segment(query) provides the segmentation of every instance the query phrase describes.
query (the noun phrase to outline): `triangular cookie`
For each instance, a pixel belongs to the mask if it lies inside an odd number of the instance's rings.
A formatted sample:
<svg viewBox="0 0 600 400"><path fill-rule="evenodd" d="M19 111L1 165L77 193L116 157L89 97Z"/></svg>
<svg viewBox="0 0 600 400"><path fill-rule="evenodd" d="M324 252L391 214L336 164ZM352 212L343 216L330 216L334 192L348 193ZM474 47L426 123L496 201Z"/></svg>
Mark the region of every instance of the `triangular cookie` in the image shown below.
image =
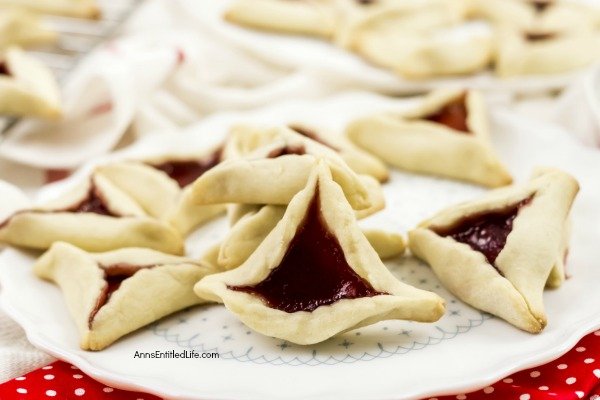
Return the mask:
<svg viewBox="0 0 600 400"><path fill-rule="evenodd" d="M62 115L60 100L60 93L57 83L50 70L44 65L21 50L13 47L4 52L0 59L0 114L15 116L30 116L57 119Z"/></svg>
<svg viewBox="0 0 600 400"><path fill-rule="evenodd" d="M193 154L166 154L162 156L143 160L118 162L99 167L98 171L102 172L108 179L137 202L150 215L165 221L174 226L181 234L186 235L203 223L213 218L224 211L224 205L199 206L194 203L190 185L200 176L215 166L220 162L221 146L197 151Z"/></svg>
<svg viewBox="0 0 600 400"><path fill-rule="evenodd" d="M249 212L234 223L221 243L217 258L211 257L219 268L226 269L232 269L241 265L257 248L283 217L286 210L285 206L266 205L255 209ZM364 235L382 260L400 256L404 253L406 245L403 237L399 234L376 229L361 229Z"/></svg>
<svg viewBox="0 0 600 400"><path fill-rule="evenodd" d="M495 65L497 74L503 77L537 74L554 74L568 71L586 66L598 58L598 40L596 31L588 29L558 28L547 28L542 25L527 29L508 27L498 29L497 38L497 45Z"/></svg>
<svg viewBox="0 0 600 400"><path fill-rule="evenodd" d="M124 247L146 247L174 254L182 254L184 245L182 236L170 225L149 216L138 204L100 172L96 172L92 176L58 198L33 209L18 211L0 224L0 241L17 246L40 249L48 249L55 241L64 241L89 251L106 251Z"/></svg>
<svg viewBox="0 0 600 400"><path fill-rule="evenodd" d="M406 319L427 322L438 320L444 312L444 302L439 296L401 283L387 270L358 227L354 214L339 185L334 182L325 162L320 162L311 175L305 188L294 197L281 220L244 264L236 269L204 278L194 288L200 297L222 302L246 324L261 333L300 344L310 344L323 341L341 332L387 319Z"/></svg>
<svg viewBox="0 0 600 400"><path fill-rule="evenodd" d="M463 19L466 12L465 1L420 1L418 2L404 2L403 6L395 6L382 9L350 24L342 35L342 45L354 51L374 64L389 68L405 77L412 78L426 78L431 76L464 74L476 72L488 66L491 60L493 43L491 32L480 25L464 24Z"/></svg>
<svg viewBox="0 0 600 400"><path fill-rule="evenodd" d="M362 174L369 175L381 182L386 182L389 178L389 171L385 164L380 160L369 153L362 150L349 141L343 136L336 136L324 130L298 123L289 124L290 129L331 149L337 152L342 159L347 163L350 168L358 174Z"/></svg>
<svg viewBox="0 0 600 400"><path fill-rule="evenodd" d="M236 0L226 12L224 16L226 20L239 25L271 31L293 34L309 35L328 38L333 34L336 23L336 17L334 7L336 0L311 0L307 1L269 0Z"/></svg>
<svg viewBox="0 0 600 400"><path fill-rule="evenodd" d="M518 327L529 332L540 332L547 323L542 296L545 285L556 286L564 279L564 260L567 254L569 229L568 220L571 207L578 190L578 182L572 177L560 170L539 170L527 185L509 187L493 191L480 200L465 203L446 209L423 223L409 234L409 245L413 254L427 262L445 286L462 300L474 307L498 316Z"/></svg>
<svg viewBox="0 0 600 400"><path fill-rule="evenodd" d="M57 242L34 264L34 270L38 277L57 283L62 289L68 309L77 326L81 337L80 345L83 350L102 350L121 337L165 316L190 306L206 302L194 294L193 287L196 282L207 275L217 271L191 260L141 248L129 248L103 253L88 253L67 243Z"/></svg>
<svg viewBox="0 0 600 400"><path fill-rule="evenodd" d="M86 18L95 19L100 17L101 11L95 0L0 0L0 7L13 7L24 8L36 12L47 14L53 14L81 18Z"/></svg>
<svg viewBox="0 0 600 400"><path fill-rule="evenodd" d="M481 94L475 91L445 90L437 90L426 96L420 105L414 109L401 115L381 114L358 119L350 124L347 129L347 135L354 143L396 167L414 172L430 174L463 180L491 187L496 187L509 184L513 179L494 153L489 142L490 131L485 104Z"/></svg>
<svg viewBox="0 0 600 400"><path fill-rule="evenodd" d="M331 170L335 181L340 184L348 200L354 209L372 213L381 210L384 206L383 192L377 181L368 175L356 175L335 151L286 127L275 128L264 128L266 137L270 138L267 144L263 145L241 158L230 159L226 160L200 177L192 186L194 201L198 204L211 204L228 203L284 205L289 203L293 196L304 188L311 172L319 159L325 159Z"/></svg>
<svg viewBox="0 0 600 400"><path fill-rule="evenodd" d="M495 24L502 27L510 26L522 29L538 28L543 29L559 29L566 28L570 30L594 29L598 21L598 9L583 2L578 2L547 0L476 0L471 2L471 15L476 18L486 19Z"/></svg>
<svg viewBox="0 0 600 400"><path fill-rule="evenodd" d="M337 136L324 130L298 123L292 123L287 126L293 131L336 152L348 165L354 172L371 176L381 182L387 181L389 177L389 172L385 164L377 158L357 147L343 136ZM254 125L240 124L231 128L223 156L227 159L243 158L261 147L272 143L281 139L281 131L278 129L266 128Z"/></svg>
<svg viewBox="0 0 600 400"><path fill-rule="evenodd" d="M54 43L58 37L57 33L46 28L42 25L38 16L29 13L22 10L14 9L16 10L1 10L0 17L0 49L4 49L13 45L26 47L27 46L41 45Z"/></svg>

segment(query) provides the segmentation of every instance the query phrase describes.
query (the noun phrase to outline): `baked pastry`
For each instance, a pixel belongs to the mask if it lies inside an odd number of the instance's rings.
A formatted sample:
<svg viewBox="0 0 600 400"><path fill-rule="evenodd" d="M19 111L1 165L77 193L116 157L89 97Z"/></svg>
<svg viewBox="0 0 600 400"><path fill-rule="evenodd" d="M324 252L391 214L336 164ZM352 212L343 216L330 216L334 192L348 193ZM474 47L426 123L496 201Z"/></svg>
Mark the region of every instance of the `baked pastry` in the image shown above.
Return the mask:
<svg viewBox="0 0 600 400"><path fill-rule="evenodd" d="M96 19L101 16L101 11L95 0L0 0L0 7L12 7L21 8L45 14L51 14L62 15L72 17Z"/></svg>
<svg viewBox="0 0 600 400"><path fill-rule="evenodd" d="M339 185L333 181L330 170L322 160L313 171L305 188L295 195L282 219L252 255L237 269L205 277L195 285L195 292L201 297L221 302L247 325L263 334L299 344L311 344L323 341L341 332L387 319L405 319L427 322L438 320L444 312L444 301L436 294L411 287L395 279L381 261L357 226L354 214Z"/></svg>
<svg viewBox="0 0 600 400"><path fill-rule="evenodd" d="M173 254L182 254L184 245L182 236L170 225L151 217L132 199L100 172L96 172L89 178L55 200L33 209L18 211L0 224L0 241L12 245L37 249L48 249L54 242L61 241L67 242L89 251L106 251L124 247L145 247Z"/></svg>
<svg viewBox="0 0 600 400"><path fill-rule="evenodd" d="M206 255L207 258L212 259L214 264L224 269L232 269L241 265L258 247L284 216L286 210L286 206L278 206L269 205L256 208L237 220L228 232L219 247L216 259L213 255ZM400 234L393 233L375 229L363 229L362 232L381 259L386 259L400 256L404 253L406 246L404 239ZM216 249L212 248L208 253L212 253Z"/></svg>
<svg viewBox="0 0 600 400"><path fill-rule="evenodd" d="M496 73L502 77L510 77L519 75L542 74L552 74L564 72L583 67L590 64L599 57L598 50L598 38L595 31L585 30L547 30L536 28L528 30L506 27L497 31L497 47L495 59Z"/></svg>
<svg viewBox="0 0 600 400"><path fill-rule="evenodd" d="M461 0L422 0L417 2L402 0L343 0L338 2L339 23L335 33L335 40L338 45L346 48L353 49L358 37L362 32L377 32L383 35L401 32L425 32L432 29L454 25L462 21L468 10L468 2Z"/></svg>
<svg viewBox="0 0 600 400"><path fill-rule="evenodd" d="M45 66L16 47L11 47L0 56L0 115L21 116L29 116L53 119L58 119L62 114L59 88L50 70Z"/></svg>
<svg viewBox="0 0 600 400"><path fill-rule="evenodd" d="M44 27L41 23L39 17L24 11L16 10L0 10L0 49L4 49L14 45L21 46L29 46L49 44L54 43L58 37L57 33Z"/></svg>
<svg viewBox="0 0 600 400"><path fill-rule="evenodd" d="M339 35L338 42L343 46L357 53L377 65L391 69L403 76L410 78L423 78L440 75L450 75L471 73L485 68L491 61L493 40L490 31L478 25L467 25L461 24L466 13L466 3L462 1L453 1L428 0L416 2L397 2L351 19Z"/></svg>
<svg viewBox="0 0 600 400"><path fill-rule="evenodd" d="M484 18L499 26L511 26L526 30L534 28L545 30L551 29L568 30L593 30L597 25L598 8L590 6L580 2L548 0L474 0L471 6L471 15L476 18Z"/></svg>
<svg viewBox="0 0 600 400"><path fill-rule="evenodd" d="M288 126L296 132L336 151L352 170L359 174L369 175L381 182L386 182L389 178L389 172L386 166L382 161L359 148L342 136L337 136L320 129L297 123Z"/></svg>
<svg viewBox="0 0 600 400"><path fill-rule="evenodd" d="M359 174L369 175L381 182L389 180L389 172L385 164L375 157L357 147L342 136L337 136L320 129L298 123L294 123L287 126L293 131L336 152L348 165L354 171ZM260 126L243 124L234 126L230 131L228 140L224 150L225 159L242 158L250 154L259 148L281 139L281 133L280 129L265 128Z"/></svg>
<svg viewBox="0 0 600 400"><path fill-rule="evenodd" d="M409 233L409 246L413 254L429 264L444 286L469 305L502 318L519 328L532 333L540 332L546 325L547 319L544 309L542 294L546 284L556 287L564 280L564 260L568 250L568 219L571 207L578 190L578 182L572 177L563 171L546 169L538 171L527 184L498 189L478 200L460 204L442 211Z"/></svg>
<svg viewBox="0 0 600 400"><path fill-rule="evenodd" d="M224 205L199 206L194 204L190 186L197 178L220 162L221 148L209 148L189 155L175 155L171 154L146 160L120 162L106 165L98 169L120 189L132 198L150 215L167 222L176 228L182 235L186 235L203 223L215 217L224 211Z"/></svg>
<svg viewBox="0 0 600 400"><path fill-rule="evenodd" d="M374 154L383 160L401 169L463 180L491 187L496 187L509 184L513 179L494 153L489 142L490 131L484 99L480 93L472 90L463 91L442 89L431 92L418 107L400 115L382 114L361 118L352 122L347 128L346 132L350 140L360 147Z"/></svg>
<svg viewBox="0 0 600 400"><path fill-rule="evenodd" d="M62 289L67 307L78 329L80 336L80 347L85 350L102 350L120 338L163 317L185 308L207 302L194 294L193 287L198 280L216 271L195 261L141 248L127 248L104 253L88 253L72 245L62 242L57 242L34 264L34 271L38 277L55 282Z"/></svg>
<svg viewBox="0 0 600 400"><path fill-rule="evenodd" d="M299 134L286 127L279 127L266 130L266 135L272 136L272 140L242 158L226 160L200 177L192 186L194 201L198 204L209 204L230 203L286 205L292 197L305 186L309 175L319 159L325 159L330 167L335 180L340 184L350 203L357 210L368 210L371 214L384 208L382 189L376 180L366 175L358 175L353 172L334 150Z"/></svg>
<svg viewBox="0 0 600 400"><path fill-rule="evenodd" d="M300 34L321 37L329 37L333 34L336 23L336 15L334 9L335 0L302 0L298 1L280 0L236 0L226 12L224 18L228 21L239 25L266 30L294 34Z"/></svg>

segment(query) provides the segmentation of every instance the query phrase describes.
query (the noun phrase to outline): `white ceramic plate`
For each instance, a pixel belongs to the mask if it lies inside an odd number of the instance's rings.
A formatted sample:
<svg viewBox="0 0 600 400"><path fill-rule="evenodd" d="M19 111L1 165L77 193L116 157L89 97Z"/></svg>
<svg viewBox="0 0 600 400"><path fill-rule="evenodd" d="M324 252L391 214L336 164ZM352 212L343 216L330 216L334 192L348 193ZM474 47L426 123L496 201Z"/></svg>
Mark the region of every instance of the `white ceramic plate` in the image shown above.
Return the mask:
<svg viewBox="0 0 600 400"><path fill-rule="evenodd" d="M302 68L319 76L324 82L345 87L374 90L386 93L408 94L422 92L443 86L457 86L518 93L536 93L564 88L587 69L561 74L518 77L507 79L499 78L489 71L466 76L417 80L404 79L386 70L373 65L350 52L335 46L324 40L296 35L279 34L245 28L223 21L222 14L234 0L211 1L179 0L187 15L196 16L200 26L213 34L250 53L256 55L277 65L282 65L293 69ZM481 30L479 26L472 26L473 30L466 26L463 33L468 35ZM593 0L590 4L600 7L600 2Z"/></svg>
<svg viewBox="0 0 600 400"><path fill-rule="evenodd" d="M10 249L1 254L0 267L3 305L8 313L23 326L31 342L42 349L77 366L94 378L116 387L145 391L168 397L202 399L302 399L313 397L328 399L403 399L463 392L482 387L518 370L548 361L567 351L586 333L600 327L600 294L598 290L600 250L600 155L578 145L563 131L497 110L493 114L493 142L519 182L525 180L535 165L549 165L566 169L579 179L583 188L573 211L574 229L568 268L571 277L560 290L548 291L545 296L550 325L539 335L527 334L462 304L441 287L429 268L408 257L387 264L397 277L419 287L435 291L447 300L448 313L435 325L398 321L384 322L344 334L319 345L302 347L261 335L248 329L220 305L197 307L162 320L123 339L102 352L88 352L78 349L78 336L58 288L35 278L31 271L34 254ZM215 115L195 128L178 135L153 137L126 153L158 151L168 146L189 149L210 141L220 140L229 125L242 121L277 123L300 120L337 130L358 114L405 107L408 102L388 99L369 94L349 93L319 101L290 102L253 112ZM479 195L484 189L456 182L396 172L385 188L389 208L363 222L368 225L404 232L442 207ZM174 360L133 359L134 351L185 350L220 352L220 359ZM189 256L196 256L225 233L225 222L220 220L203 227L189 239ZM43 195L54 195L60 188L53 185Z"/></svg>

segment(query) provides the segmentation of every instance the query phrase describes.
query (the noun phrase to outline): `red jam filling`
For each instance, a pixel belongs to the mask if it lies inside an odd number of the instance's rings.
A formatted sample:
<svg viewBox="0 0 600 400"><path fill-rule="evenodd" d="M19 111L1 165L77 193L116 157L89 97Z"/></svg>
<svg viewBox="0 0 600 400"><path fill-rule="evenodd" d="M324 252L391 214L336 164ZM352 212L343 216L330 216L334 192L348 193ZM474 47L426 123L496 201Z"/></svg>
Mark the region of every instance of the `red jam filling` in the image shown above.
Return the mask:
<svg viewBox="0 0 600 400"><path fill-rule="evenodd" d="M306 154L304 146L300 145L287 145L273 150L268 153L267 158L275 158L287 155L302 155Z"/></svg>
<svg viewBox="0 0 600 400"><path fill-rule="evenodd" d="M554 2L553 0L530 0L530 3L534 8L537 13L542 13L546 11Z"/></svg>
<svg viewBox="0 0 600 400"><path fill-rule="evenodd" d="M493 265L506 243L507 238L513 228L513 223L521 208L527 205L531 202L532 198L528 198L506 209L487 213L479 214L467 217L454 226L447 228L434 229L435 232L444 237L450 237L457 241L468 245L474 250L482 253L491 265Z"/></svg>
<svg viewBox="0 0 600 400"><path fill-rule="evenodd" d="M317 191L311 203L307 213L280 264L259 284L244 286L227 286L232 290L244 292L259 296L270 307L290 313L301 311L312 311L319 307L332 304L342 299L352 299L386 294L375 290L349 266L338 240L329 230L320 210L319 196Z"/></svg>
<svg viewBox="0 0 600 400"><path fill-rule="evenodd" d="M526 32L525 34L524 32L525 39L530 42L537 42L549 40L556 38L557 34L552 32Z"/></svg>
<svg viewBox="0 0 600 400"><path fill-rule="evenodd" d="M150 165L153 167L166 173L169 177L177 182L181 188L185 187L192 183L203 174L221 162L221 150L218 150L209 156L201 160L173 160L158 164Z"/></svg>
<svg viewBox="0 0 600 400"><path fill-rule="evenodd" d="M73 206L63 210L51 210L47 211L43 210L37 210L33 211L29 210L21 210L14 213L0 223L0 230L10 223L11 219L17 215L27 212L44 213L69 212L78 213L94 213L96 214L114 217L120 217L108 209L104 200L93 183L92 184L87 195L83 200Z"/></svg>
<svg viewBox="0 0 600 400"><path fill-rule="evenodd" d="M119 216L110 211L100 193L94 184L92 184L86 197L79 203L65 210L65 211L77 213L93 213L108 216L112 216L114 217Z"/></svg>
<svg viewBox="0 0 600 400"><path fill-rule="evenodd" d="M467 124L467 120L468 112L466 104L466 93L451 102L447 104L438 111L424 118L429 121L444 125L459 132L469 134L471 133Z"/></svg>
<svg viewBox="0 0 600 400"><path fill-rule="evenodd" d="M10 76L11 74L11 73L8 66L6 62L0 61L0 75L5 75Z"/></svg>
<svg viewBox="0 0 600 400"><path fill-rule="evenodd" d="M290 125L289 128L302 135L321 144L330 148L336 151L340 150L336 147L330 144L321 137L315 132L306 128L300 126L294 125Z"/></svg>
<svg viewBox="0 0 600 400"><path fill-rule="evenodd" d="M101 308L108 303L113 293L118 290L123 281L129 278L141 269L153 267L153 265L145 266L139 266L123 263L100 267L104 269L104 279L106 283L102 290L94 308L90 314L88 321L89 328L91 329L92 323L96 315Z"/></svg>

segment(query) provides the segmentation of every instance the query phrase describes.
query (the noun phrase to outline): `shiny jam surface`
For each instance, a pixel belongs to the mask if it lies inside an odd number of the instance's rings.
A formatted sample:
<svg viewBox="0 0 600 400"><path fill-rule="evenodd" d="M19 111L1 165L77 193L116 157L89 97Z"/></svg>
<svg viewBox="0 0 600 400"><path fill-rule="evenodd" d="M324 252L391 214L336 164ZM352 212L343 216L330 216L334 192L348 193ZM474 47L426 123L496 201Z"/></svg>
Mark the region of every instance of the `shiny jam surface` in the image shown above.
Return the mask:
<svg viewBox="0 0 600 400"><path fill-rule="evenodd" d="M0 230L9 224L14 216L27 212L32 212L46 214L61 212L86 213L93 213L106 216L119 217L119 215L115 214L108 209L104 201L98 192L94 184L92 183L87 195L83 200L73 206L63 210L38 210L34 211L28 210L21 210L14 213L3 221L0 221Z"/></svg>
<svg viewBox="0 0 600 400"><path fill-rule="evenodd" d="M471 133L468 127L467 122L468 111L466 104L466 93L446 105L438 111L424 118L429 121L441 124L460 132L469 134Z"/></svg>
<svg viewBox="0 0 600 400"><path fill-rule="evenodd" d="M449 228L438 229L434 229L435 232L444 237L450 237L459 242L467 244L474 250L483 253L490 264L494 265L496 259L504 247L508 236L513 228L513 223L519 212L522 207L526 206L531 202L532 198L528 198L506 209L467 217L462 220L457 224Z"/></svg>
<svg viewBox="0 0 600 400"><path fill-rule="evenodd" d="M273 150L268 153L267 158L275 158L280 157L286 155L302 155L306 154L304 146L300 145L286 145L286 146L279 148Z"/></svg>
<svg viewBox="0 0 600 400"><path fill-rule="evenodd" d="M101 196L94 184L92 184L90 188L87 196L79 203L65 210L65 211L77 213L92 213L109 216L117 216L108 209L104 200Z"/></svg>
<svg viewBox="0 0 600 400"><path fill-rule="evenodd" d="M330 144L321 137L315 132L312 130L305 128L301 126L294 125L290 125L289 128L302 135L319 143L332 149L336 151L340 150L334 146Z"/></svg>
<svg viewBox="0 0 600 400"><path fill-rule="evenodd" d="M232 290L244 292L260 296L269 307L291 313L299 311L312 311L321 306L332 304L342 299L352 299L386 294L375 290L350 267L336 237L329 231L320 209L319 196L317 192L311 203L308 211L280 264L259 284L244 286L227 286Z"/></svg>
<svg viewBox="0 0 600 400"><path fill-rule="evenodd" d="M108 303L113 293L118 290L123 281L132 276L141 269L154 267L153 265L145 266L139 266L122 263L105 266L101 266L104 270L104 279L106 284L101 292L94 308L90 314L88 321L88 326L91 328L92 323L96 315L101 308Z"/></svg>
<svg viewBox="0 0 600 400"><path fill-rule="evenodd" d="M181 188L185 187L192 183L203 174L221 162L221 150L218 150L206 158L199 160L173 160L158 164L150 165L153 167L166 173L171 178L177 182Z"/></svg>

